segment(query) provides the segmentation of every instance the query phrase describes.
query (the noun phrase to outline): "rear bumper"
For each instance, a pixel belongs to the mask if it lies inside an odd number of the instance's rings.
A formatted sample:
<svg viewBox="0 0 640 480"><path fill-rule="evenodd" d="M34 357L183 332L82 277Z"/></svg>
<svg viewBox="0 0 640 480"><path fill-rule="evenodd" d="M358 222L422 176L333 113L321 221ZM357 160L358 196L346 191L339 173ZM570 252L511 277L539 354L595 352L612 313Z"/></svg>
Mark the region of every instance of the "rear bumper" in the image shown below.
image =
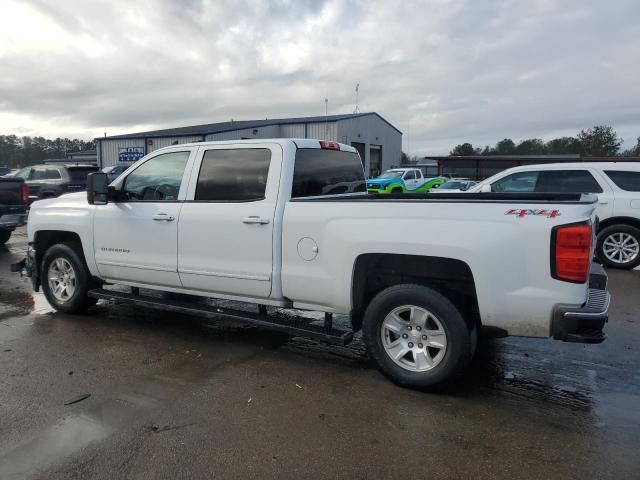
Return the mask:
<svg viewBox="0 0 640 480"><path fill-rule="evenodd" d="M607 289L607 273L600 264L593 263L591 271L588 294L586 303L580 306L570 305L556 305L553 315L552 326L552 332L553 338L564 341L582 343L602 343L607 337L603 330L605 324L608 320L610 300L610 295Z"/></svg>
<svg viewBox="0 0 640 480"><path fill-rule="evenodd" d="M14 229L14 228L26 225L28 215L25 213L16 213L14 214L6 214L0 216L0 229Z"/></svg>

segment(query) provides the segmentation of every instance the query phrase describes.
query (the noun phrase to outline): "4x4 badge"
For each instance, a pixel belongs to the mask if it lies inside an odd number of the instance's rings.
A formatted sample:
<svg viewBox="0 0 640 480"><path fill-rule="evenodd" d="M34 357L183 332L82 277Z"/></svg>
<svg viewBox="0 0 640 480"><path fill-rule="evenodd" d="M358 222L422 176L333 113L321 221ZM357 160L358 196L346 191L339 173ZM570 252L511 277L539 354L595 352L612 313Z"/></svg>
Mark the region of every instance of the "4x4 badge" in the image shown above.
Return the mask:
<svg viewBox="0 0 640 480"><path fill-rule="evenodd" d="M513 215L520 218L531 215L536 216L545 216L549 218L555 218L562 215L559 210L537 209L510 209L504 213L507 215Z"/></svg>

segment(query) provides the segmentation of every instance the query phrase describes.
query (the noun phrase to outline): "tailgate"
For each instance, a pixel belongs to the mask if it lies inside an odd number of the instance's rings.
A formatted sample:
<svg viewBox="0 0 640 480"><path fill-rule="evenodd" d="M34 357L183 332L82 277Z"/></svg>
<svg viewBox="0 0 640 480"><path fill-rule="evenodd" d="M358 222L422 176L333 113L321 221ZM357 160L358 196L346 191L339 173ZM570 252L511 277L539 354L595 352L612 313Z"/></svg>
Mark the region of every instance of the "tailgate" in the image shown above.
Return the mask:
<svg viewBox="0 0 640 480"><path fill-rule="evenodd" d="M22 188L23 180L15 178L0 178L0 205L4 206L23 205L22 196Z"/></svg>

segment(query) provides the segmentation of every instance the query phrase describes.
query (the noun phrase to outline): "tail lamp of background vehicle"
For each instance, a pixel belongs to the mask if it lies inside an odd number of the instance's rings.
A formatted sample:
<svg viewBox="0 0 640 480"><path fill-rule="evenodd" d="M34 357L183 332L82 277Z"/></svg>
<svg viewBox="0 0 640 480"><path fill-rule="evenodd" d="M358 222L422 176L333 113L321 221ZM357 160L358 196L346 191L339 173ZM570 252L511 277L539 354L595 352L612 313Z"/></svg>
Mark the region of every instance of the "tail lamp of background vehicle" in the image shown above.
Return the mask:
<svg viewBox="0 0 640 480"><path fill-rule="evenodd" d="M593 255L593 227L591 223L574 224L555 227L552 232L551 253L551 269L552 277L559 280L575 283L584 283L588 280L591 262Z"/></svg>
<svg viewBox="0 0 640 480"><path fill-rule="evenodd" d="M25 183L23 182L21 186L21 193L22 201L25 205L29 203L29 186Z"/></svg>

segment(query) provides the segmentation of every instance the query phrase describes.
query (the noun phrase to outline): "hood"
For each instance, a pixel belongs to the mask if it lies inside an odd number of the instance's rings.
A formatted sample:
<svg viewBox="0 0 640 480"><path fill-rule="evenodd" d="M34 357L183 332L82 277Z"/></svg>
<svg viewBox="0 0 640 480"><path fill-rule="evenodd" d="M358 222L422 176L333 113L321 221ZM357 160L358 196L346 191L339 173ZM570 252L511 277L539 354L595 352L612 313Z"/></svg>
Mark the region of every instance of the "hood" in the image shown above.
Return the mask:
<svg viewBox="0 0 640 480"><path fill-rule="evenodd" d="M67 193L55 198L36 200L31 205L32 209L62 206L63 207L79 207L84 206L88 207L89 205L87 201L87 195L85 191L81 191L79 192Z"/></svg>

